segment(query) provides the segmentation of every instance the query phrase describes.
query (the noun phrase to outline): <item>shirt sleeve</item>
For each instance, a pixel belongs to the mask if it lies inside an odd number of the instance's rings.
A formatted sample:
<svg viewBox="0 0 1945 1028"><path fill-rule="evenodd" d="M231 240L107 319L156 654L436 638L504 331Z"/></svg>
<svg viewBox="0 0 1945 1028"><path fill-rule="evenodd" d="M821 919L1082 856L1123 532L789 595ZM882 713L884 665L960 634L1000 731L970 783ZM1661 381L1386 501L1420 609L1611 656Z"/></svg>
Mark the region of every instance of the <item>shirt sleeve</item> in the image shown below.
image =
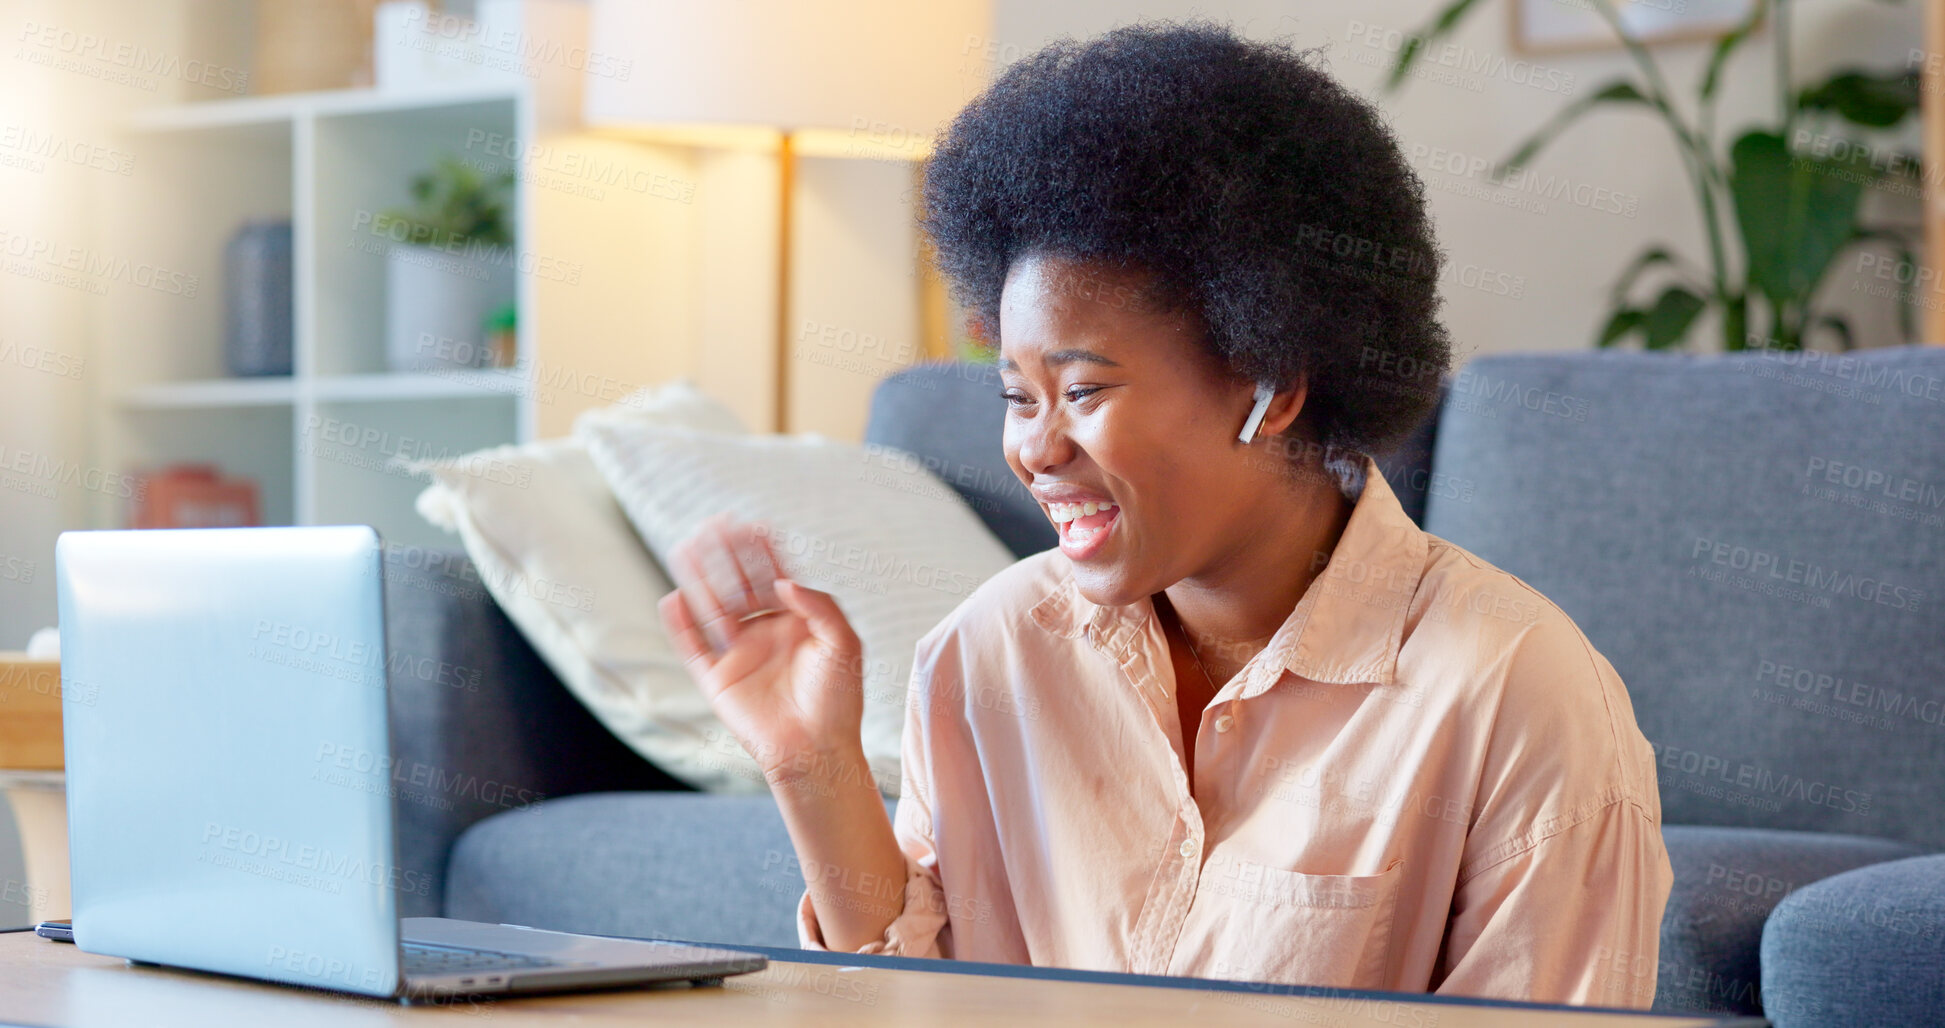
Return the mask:
<svg viewBox="0 0 1945 1028"><path fill-rule="evenodd" d="M919 688L928 679L920 672L932 662L927 659L931 635L920 644L901 748L902 755L901 788L894 819L894 833L904 857L906 877L903 888L904 910L887 928L883 937L858 949L858 953L933 958L952 956L945 896L941 882L930 797L933 793L927 735L920 725L920 713L929 706ZM799 943L807 950L827 951L808 890L800 899L798 918Z"/></svg>
<svg viewBox="0 0 1945 1028"><path fill-rule="evenodd" d="M1533 626L1511 655L1480 780L1475 817L1458 872L1441 951L1432 978L1437 992L1538 1002L1642 1008L1652 1005L1656 984L1660 922L1674 879L1661 833L1652 750L1639 731L1623 683L1572 623L1556 611Z"/></svg>
<svg viewBox="0 0 1945 1028"><path fill-rule="evenodd" d="M1449 969L1434 991L1438 993L1581 1005L1646 1008L1653 1002L1657 975L1659 926L1673 876L1659 829L1659 819L1630 799L1615 796L1604 805L1537 832L1532 844L1474 872L1458 885L1440 964Z"/></svg>

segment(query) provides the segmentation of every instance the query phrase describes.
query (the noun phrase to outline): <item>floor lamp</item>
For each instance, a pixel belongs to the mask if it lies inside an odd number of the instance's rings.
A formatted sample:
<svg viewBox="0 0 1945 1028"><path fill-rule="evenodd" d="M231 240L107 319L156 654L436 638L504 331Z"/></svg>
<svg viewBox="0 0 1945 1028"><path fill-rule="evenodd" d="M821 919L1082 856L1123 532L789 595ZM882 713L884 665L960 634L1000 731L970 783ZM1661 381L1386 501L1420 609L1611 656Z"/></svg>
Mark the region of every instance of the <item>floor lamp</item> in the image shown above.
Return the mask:
<svg viewBox="0 0 1945 1028"><path fill-rule="evenodd" d="M791 238L796 159L804 156L917 160L929 150L930 139L985 83L991 26L991 0L592 0L588 52L603 54L606 73L586 78L585 116L588 127L674 143L773 147L779 165L775 428L785 430L789 425Z"/></svg>

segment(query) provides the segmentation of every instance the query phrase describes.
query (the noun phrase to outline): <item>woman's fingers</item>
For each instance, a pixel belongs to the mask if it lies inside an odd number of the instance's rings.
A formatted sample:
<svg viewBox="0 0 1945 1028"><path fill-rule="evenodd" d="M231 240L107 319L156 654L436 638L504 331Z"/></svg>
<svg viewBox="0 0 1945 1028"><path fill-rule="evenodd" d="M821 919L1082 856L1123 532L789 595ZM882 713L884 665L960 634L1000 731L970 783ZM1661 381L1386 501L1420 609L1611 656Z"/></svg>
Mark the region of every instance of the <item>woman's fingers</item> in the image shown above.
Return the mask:
<svg viewBox="0 0 1945 1028"><path fill-rule="evenodd" d="M733 555L749 593L752 610L778 609L783 606L776 589L776 580L783 575L766 541L767 530L758 525L726 522L718 526L719 535Z"/></svg>
<svg viewBox="0 0 1945 1028"><path fill-rule="evenodd" d="M731 613L709 579L698 553L698 539L692 539L678 547L672 555L672 571L701 631L714 651L719 652L727 649L737 635L740 615Z"/></svg>
<svg viewBox="0 0 1945 1028"><path fill-rule="evenodd" d="M751 589L725 531L728 521L726 515L717 515L702 523L691 541L692 549L704 577L725 612L737 618L754 609Z"/></svg>
<svg viewBox="0 0 1945 1028"><path fill-rule="evenodd" d="M772 530L766 526L753 526L748 543L753 559L771 570L773 592L777 580L790 580L790 576L774 549L771 542ZM781 603L781 597L777 596L778 602Z"/></svg>
<svg viewBox="0 0 1945 1028"><path fill-rule="evenodd" d="M835 652L854 656L860 649L859 640L833 598L827 593L804 586L792 580L785 579L778 582L778 592L785 606L805 619L813 637Z"/></svg>
<svg viewBox="0 0 1945 1028"><path fill-rule="evenodd" d="M706 520L697 532L699 551L728 612L745 621L755 612L778 609L778 605L774 600L774 576L768 569L759 565L750 542L751 526L733 522L723 515Z"/></svg>
<svg viewBox="0 0 1945 1028"><path fill-rule="evenodd" d="M712 652L719 653L730 646L753 615L789 609L779 593L779 582L787 579L762 526L734 521L724 513L705 519L693 536L679 544L670 555L670 569L687 601L692 618Z"/></svg>
<svg viewBox="0 0 1945 1028"><path fill-rule="evenodd" d="M664 596L657 604L663 623L685 664L698 679L714 667L715 656L687 604L680 589Z"/></svg>

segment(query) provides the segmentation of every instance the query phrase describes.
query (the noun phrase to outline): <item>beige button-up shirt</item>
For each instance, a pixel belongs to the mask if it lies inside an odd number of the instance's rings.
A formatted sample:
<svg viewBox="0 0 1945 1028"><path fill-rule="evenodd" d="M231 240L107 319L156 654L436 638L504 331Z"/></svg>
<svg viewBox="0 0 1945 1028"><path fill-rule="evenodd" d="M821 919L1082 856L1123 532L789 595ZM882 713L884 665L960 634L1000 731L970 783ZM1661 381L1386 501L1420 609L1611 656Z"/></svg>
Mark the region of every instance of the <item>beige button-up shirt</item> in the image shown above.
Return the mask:
<svg viewBox="0 0 1945 1028"><path fill-rule="evenodd" d="M1653 758L1619 677L1564 613L1524 583L1414 525L1370 465L1335 554L1268 645L1213 697L1194 740L1182 740L1167 643L1150 601L1102 608L1081 596L1057 550L1030 556L988 582L919 643L904 743L903 788L894 827L907 861L903 914L864 951L1142 973L1646 1008L1654 997L1659 923L1673 880L1662 838ZM800 905L801 941L822 948L808 894ZM1195 794L1184 772L1183 745L1195 745Z"/></svg>

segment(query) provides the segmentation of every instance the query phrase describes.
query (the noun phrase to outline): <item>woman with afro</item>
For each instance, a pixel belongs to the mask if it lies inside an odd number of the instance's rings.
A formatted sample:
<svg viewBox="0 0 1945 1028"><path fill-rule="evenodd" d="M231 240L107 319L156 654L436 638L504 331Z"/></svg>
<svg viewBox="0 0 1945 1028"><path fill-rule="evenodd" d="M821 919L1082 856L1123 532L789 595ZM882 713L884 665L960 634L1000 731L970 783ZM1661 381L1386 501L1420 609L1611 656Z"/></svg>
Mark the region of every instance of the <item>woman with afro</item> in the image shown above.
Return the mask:
<svg viewBox="0 0 1945 1028"><path fill-rule="evenodd" d="M1619 678L1565 614L1523 583L1414 525L1372 462L1429 414L1451 348L1437 317L1440 262L1418 182L1377 112L1289 47L1244 40L1215 25L1145 24L1050 46L1008 69L952 123L926 167L922 218L943 271L998 352L1008 462L1057 528L1060 543L990 579L919 643L903 749L903 790L888 819L861 752L859 642L831 597L783 577L756 528L718 518L678 550L663 617L720 718L765 765L808 881L799 926L807 947L1117 971L1616 1006L1647 1006L1654 996L1658 924L1671 886L1652 757Z"/></svg>

